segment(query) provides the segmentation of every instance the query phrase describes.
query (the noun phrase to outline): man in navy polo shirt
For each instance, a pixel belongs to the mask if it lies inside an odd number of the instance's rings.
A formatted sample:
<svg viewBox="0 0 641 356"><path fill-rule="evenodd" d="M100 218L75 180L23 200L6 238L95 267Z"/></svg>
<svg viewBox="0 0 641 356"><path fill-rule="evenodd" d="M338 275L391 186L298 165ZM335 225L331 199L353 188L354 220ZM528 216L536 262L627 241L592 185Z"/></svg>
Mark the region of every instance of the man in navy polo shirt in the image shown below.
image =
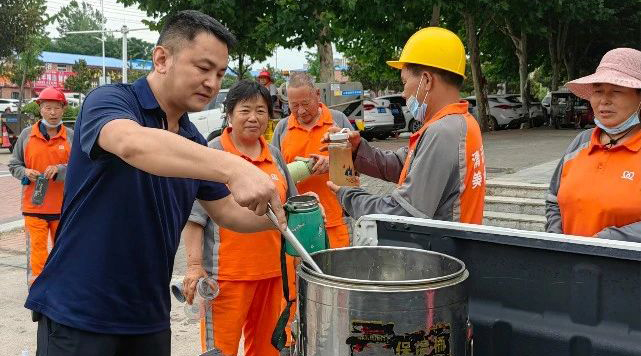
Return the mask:
<svg viewBox="0 0 641 356"><path fill-rule="evenodd" d="M238 156L206 147L206 142L189 121L186 112L202 110L218 92L228 64L228 48L236 42L234 36L215 19L195 11L182 11L167 20L153 53L154 70L148 76L133 83L102 86L88 94L78 117L66 181L62 215L55 246L42 273L32 285L26 304L38 321L38 355L71 356L170 355L170 308L169 285L181 231L187 220L194 200L198 198L215 223L240 232L260 231L271 227L266 217L257 222L254 214L263 215L269 202L277 211L281 224L285 224L284 214L273 184L267 175Z"/></svg>

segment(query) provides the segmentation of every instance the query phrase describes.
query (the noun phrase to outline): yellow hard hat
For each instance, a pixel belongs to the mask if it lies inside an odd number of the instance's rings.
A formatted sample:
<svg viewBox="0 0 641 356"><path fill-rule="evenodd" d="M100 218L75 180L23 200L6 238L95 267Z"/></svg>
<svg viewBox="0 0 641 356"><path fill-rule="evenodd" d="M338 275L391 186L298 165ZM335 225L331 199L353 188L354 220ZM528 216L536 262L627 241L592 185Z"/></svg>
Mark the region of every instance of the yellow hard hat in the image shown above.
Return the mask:
<svg viewBox="0 0 641 356"><path fill-rule="evenodd" d="M438 27L429 27L420 30L410 37L404 47L399 60L395 61L387 61L387 64L396 69L402 69L406 63L410 63L423 65L441 69L458 74L465 77L466 58L464 46L459 37L454 33L446 29Z"/></svg>

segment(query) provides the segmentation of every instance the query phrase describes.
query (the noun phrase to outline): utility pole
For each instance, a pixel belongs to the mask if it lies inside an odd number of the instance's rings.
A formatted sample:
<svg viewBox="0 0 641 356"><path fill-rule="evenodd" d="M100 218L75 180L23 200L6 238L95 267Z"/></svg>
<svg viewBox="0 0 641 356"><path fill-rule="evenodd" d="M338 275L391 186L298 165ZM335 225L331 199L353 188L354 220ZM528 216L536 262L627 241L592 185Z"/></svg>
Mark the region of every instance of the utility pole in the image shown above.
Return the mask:
<svg viewBox="0 0 641 356"><path fill-rule="evenodd" d="M62 33L61 35L70 34L95 34L99 33L103 35L106 33L122 32L122 82L127 84L127 71L128 67L127 56L127 33L132 31L136 31L149 30L148 28L138 28L130 29L124 24L120 30L100 30L78 31L71 31ZM104 41L103 43L103 71L104 69Z"/></svg>
<svg viewBox="0 0 641 356"><path fill-rule="evenodd" d="M103 19L102 20L101 32L102 52L102 85L106 84L106 78L105 59L105 30L104 26L106 21L106 17L104 15L104 0L101 0L101 11Z"/></svg>
<svg viewBox="0 0 641 356"><path fill-rule="evenodd" d="M122 81L123 83L127 83L127 72L128 66L126 65L127 61L127 39L128 27L124 24L121 29L122 35L122 60L123 64L122 69Z"/></svg>

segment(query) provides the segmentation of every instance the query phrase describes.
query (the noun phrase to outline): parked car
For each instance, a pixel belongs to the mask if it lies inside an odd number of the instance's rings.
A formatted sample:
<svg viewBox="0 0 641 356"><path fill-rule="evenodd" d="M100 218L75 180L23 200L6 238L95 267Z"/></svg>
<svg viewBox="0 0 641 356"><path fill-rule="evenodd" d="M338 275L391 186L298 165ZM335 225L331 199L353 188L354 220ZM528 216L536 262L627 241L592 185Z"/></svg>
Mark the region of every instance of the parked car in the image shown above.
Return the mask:
<svg viewBox="0 0 641 356"><path fill-rule="evenodd" d="M499 130L504 128L513 127L518 127L522 121L523 116L522 111L522 104L519 102L515 103L509 100L503 95L489 95L488 99L490 119L488 124L491 131ZM469 110L471 114L478 118L476 98L477 97L471 96L464 99L470 103L470 107L474 106L473 110Z"/></svg>
<svg viewBox="0 0 641 356"><path fill-rule="evenodd" d="M567 127L584 128L586 125L594 123L594 115L590 103L586 100L579 98L564 88L562 90L556 91L551 93L550 120L551 127L558 129L562 127Z"/></svg>
<svg viewBox="0 0 641 356"><path fill-rule="evenodd" d="M419 130L422 124L420 121L415 120L413 116L407 107L405 98L400 94L392 94L379 97L376 99L382 99L389 100L392 106L395 104L401 107L405 123L403 127L397 130L401 132L409 131L413 133Z"/></svg>
<svg viewBox="0 0 641 356"><path fill-rule="evenodd" d="M14 99L0 99L0 112L17 112L18 110L18 100Z"/></svg>
<svg viewBox="0 0 641 356"><path fill-rule="evenodd" d="M532 119L533 117L534 124L536 127L541 126L546 122L546 113L543 107L541 102L530 101L529 106L529 114ZM521 104L520 112L523 117L525 116L525 111L522 105L521 96L517 94L513 94L511 95L506 95L505 98L511 102L513 102Z"/></svg>
<svg viewBox="0 0 641 356"><path fill-rule="evenodd" d="M475 97L469 97L464 99L468 102L468 112L478 120L478 115L477 102Z"/></svg>
<svg viewBox="0 0 641 356"><path fill-rule="evenodd" d="M222 89L218 94L202 111L189 113L188 114L189 119L196 127L201 134L209 141L220 134L220 131L223 125L224 115L223 104L226 98L229 89Z"/></svg>
<svg viewBox="0 0 641 356"><path fill-rule="evenodd" d="M388 138L395 130L394 115L390 107L390 103L388 100L380 99L365 99L363 102L364 129L361 133L362 137L369 141L375 138L382 140Z"/></svg>

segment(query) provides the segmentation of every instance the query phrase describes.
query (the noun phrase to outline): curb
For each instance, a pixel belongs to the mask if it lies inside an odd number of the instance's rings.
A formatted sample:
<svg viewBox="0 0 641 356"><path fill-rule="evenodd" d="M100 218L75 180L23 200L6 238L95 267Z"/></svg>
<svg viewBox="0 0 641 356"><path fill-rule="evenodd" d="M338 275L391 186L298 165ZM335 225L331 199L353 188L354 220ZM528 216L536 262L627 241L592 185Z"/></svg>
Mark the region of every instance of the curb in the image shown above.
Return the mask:
<svg viewBox="0 0 641 356"><path fill-rule="evenodd" d="M24 219L20 219L20 220L13 221L8 223L0 224L0 233L3 233L15 231L23 228L24 226Z"/></svg>

